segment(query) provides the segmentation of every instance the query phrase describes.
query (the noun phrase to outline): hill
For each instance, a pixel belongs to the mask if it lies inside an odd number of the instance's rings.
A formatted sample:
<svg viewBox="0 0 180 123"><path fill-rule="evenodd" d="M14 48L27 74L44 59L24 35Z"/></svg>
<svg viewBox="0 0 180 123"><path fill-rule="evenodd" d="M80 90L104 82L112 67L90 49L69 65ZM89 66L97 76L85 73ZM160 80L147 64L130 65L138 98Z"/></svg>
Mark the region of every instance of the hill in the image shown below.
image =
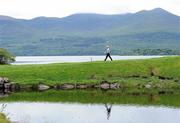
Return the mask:
<svg viewBox="0 0 180 123"><path fill-rule="evenodd" d="M110 45L112 45L113 54L134 54L134 50L141 49L145 50L148 49L163 49L172 50L172 53L180 54L180 17L160 8L158 8L151 10L147 11L147 10L140 11L136 13L132 13L115 15L86 14L76 14L68 16L63 18L49 17L39 17L28 20L22 19L18 19L6 16L0 16L0 47L6 48L12 52L16 55L98 55L103 54L104 48L108 40Z"/></svg>

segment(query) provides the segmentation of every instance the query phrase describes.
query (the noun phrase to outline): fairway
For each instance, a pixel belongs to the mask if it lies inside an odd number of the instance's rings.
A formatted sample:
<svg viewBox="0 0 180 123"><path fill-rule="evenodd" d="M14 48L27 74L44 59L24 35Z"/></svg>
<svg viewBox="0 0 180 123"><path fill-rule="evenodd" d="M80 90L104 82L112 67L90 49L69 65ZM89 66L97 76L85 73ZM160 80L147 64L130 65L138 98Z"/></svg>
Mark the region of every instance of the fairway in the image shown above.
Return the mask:
<svg viewBox="0 0 180 123"><path fill-rule="evenodd" d="M169 57L157 58L142 60L130 60L106 62L102 61L98 62L73 63L46 64L44 65L19 65L21 66L15 65L0 65L0 76L9 78L11 81L25 84L36 83L42 82L50 84L65 83L73 83L77 82L80 83L84 83L99 82L103 80L112 81L122 81L125 79L129 81L138 81L136 80L139 79L145 82L145 79L150 78L153 76L157 77L160 76L166 78L170 78L179 80L180 76L180 56L175 56L177 57ZM137 79L135 79L134 77L138 78Z"/></svg>

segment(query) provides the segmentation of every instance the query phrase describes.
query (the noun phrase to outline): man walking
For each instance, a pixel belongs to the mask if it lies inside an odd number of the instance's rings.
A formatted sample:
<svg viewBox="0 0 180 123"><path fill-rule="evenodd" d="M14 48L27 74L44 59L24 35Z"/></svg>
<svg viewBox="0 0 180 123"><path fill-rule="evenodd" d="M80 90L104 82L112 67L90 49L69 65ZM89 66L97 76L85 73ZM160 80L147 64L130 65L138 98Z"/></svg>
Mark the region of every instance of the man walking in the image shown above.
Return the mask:
<svg viewBox="0 0 180 123"><path fill-rule="evenodd" d="M111 54L110 56L111 51L109 46L106 46L106 52L105 50L106 56L107 57L103 60L106 61L108 57L111 59L112 62Z"/></svg>

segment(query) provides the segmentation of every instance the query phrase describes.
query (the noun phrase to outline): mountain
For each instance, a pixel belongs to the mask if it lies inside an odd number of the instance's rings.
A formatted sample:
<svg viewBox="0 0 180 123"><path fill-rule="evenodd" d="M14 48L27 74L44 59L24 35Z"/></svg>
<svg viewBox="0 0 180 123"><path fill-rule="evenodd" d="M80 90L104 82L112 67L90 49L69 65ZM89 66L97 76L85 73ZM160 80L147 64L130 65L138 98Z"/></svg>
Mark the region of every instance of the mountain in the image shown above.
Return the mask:
<svg viewBox="0 0 180 123"><path fill-rule="evenodd" d="M6 16L0 15L0 20L14 20L16 19L8 16Z"/></svg>
<svg viewBox="0 0 180 123"><path fill-rule="evenodd" d="M0 16L0 47L6 48L12 52L16 55L90 55L103 54L104 48L108 41L111 46L112 44L112 50L114 54L132 54L134 50L139 49L161 49L180 50L180 16L175 15L161 8L157 8L152 10L143 10L136 13L132 13L112 15L90 14L92 13L80 14L75 14L65 17L61 18L51 17L39 17L28 20L24 19L18 19L6 16Z"/></svg>

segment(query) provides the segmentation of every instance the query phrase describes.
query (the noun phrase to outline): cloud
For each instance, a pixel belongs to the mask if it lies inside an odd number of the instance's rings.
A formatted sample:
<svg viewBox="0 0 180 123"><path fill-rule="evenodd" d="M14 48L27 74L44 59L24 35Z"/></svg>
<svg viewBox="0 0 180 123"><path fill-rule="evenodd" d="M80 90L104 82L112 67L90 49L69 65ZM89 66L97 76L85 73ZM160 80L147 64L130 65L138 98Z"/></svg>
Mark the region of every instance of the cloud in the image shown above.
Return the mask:
<svg viewBox="0 0 180 123"><path fill-rule="evenodd" d="M180 15L180 0L150 0L152 1L146 0L137 0L134 2L131 0L0 0L0 15L6 15L15 17L20 18L32 18L38 16L62 17L72 14L77 13L91 13L112 14L117 14L131 12L136 12L145 9L149 10L158 7L160 7L169 11L175 14Z"/></svg>

